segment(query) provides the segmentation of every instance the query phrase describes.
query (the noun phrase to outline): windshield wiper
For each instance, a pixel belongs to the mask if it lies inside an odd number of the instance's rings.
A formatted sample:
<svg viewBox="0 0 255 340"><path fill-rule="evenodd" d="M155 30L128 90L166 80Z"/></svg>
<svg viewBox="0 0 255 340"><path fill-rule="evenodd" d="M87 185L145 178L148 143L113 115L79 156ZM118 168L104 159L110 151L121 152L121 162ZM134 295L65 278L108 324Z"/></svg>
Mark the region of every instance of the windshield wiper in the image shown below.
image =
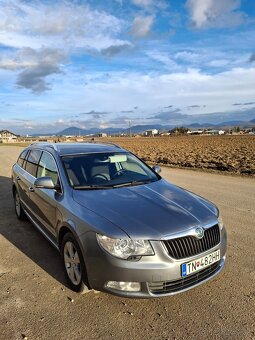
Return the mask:
<svg viewBox="0 0 255 340"><path fill-rule="evenodd" d="M90 185L78 186L80 185L76 186L73 186L73 189L80 190L87 190L102 189L109 189L114 187L111 185L104 186Z"/></svg>
<svg viewBox="0 0 255 340"><path fill-rule="evenodd" d="M116 188L118 187L133 186L139 185L142 184L147 184L152 182L152 180L141 180L139 181L133 181L117 184L113 185L112 187Z"/></svg>
<svg viewBox="0 0 255 340"><path fill-rule="evenodd" d="M86 185L82 186L76 185L78 186L73 186L73 189L80 190L86 190L103 189L107 189L123 187L128 186L134 186L142 184L147 184L155 181L151 180L150 178L149 180L145 180L131 181L118 184L114 184L101 186L95 185Z"/></svg>

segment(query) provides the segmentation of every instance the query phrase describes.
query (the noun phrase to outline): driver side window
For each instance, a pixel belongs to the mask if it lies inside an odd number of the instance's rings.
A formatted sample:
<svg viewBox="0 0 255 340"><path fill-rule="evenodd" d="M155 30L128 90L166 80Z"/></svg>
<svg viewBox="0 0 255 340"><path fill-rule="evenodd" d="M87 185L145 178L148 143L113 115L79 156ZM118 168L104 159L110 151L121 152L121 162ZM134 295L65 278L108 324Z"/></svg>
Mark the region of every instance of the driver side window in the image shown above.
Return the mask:
<svg viewBox="0 0 255 340"><path fill-rule="evenodd" d="M59 183L59 179L57 167L54 159L49 153L45 152L43 152L38 167L37 174L37 178L42 177L48 176L51 177L54 184L55 185Z"/></svg>

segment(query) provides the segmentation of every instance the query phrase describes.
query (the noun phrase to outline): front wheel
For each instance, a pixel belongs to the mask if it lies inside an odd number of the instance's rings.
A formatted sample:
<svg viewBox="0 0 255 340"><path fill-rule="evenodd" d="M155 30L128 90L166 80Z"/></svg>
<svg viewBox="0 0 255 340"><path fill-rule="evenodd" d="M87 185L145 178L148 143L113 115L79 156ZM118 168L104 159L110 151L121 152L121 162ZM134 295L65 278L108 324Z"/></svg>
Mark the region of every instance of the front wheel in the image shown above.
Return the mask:
<svg viewBox="0 0 255 340"><path fill-rule="evenodd" d="M76 292L85 293L89 291L87 285L87 278L85 266L83 258L82 253L78 244L74 237L71 233L67 233L64 237L61 246L61 254L65 272L66 277L70 287Z"/></svg>

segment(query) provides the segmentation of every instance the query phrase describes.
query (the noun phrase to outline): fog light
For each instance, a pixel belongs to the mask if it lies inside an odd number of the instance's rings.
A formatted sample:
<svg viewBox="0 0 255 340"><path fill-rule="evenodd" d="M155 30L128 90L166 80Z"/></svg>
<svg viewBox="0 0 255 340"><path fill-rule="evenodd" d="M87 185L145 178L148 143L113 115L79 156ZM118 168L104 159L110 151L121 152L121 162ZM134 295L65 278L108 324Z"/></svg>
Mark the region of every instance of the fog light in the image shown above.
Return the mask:
<svg viewBox="0 0 255 340"><path fill-rule="evenodd" d="M112 281L108 281L106 285L107 288L116 289L114 290L129 291L140 291L141 289L141 284L138 282L124 282Z"/></svg>

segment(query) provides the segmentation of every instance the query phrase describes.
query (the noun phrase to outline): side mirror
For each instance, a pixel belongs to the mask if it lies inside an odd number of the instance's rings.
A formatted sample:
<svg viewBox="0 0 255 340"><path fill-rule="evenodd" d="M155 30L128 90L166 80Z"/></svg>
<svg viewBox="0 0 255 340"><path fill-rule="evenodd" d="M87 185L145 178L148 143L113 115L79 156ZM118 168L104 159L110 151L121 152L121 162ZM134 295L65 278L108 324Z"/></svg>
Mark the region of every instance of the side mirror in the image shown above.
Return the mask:
<svg viewBox="0 0 255 340"><path fill-rule="evenodd" d="M161 167L157 165L153 166L152 168L156 173L160 173L161 171Z"/></svg>
<svg viewBox="0 0 255 340"><path fill-rule="evenodd" d="M41 178L37 178L34 183L34 187L36 188L49 189L55 189L55 186L53 182L51 177L39 177Z"/></svg>

